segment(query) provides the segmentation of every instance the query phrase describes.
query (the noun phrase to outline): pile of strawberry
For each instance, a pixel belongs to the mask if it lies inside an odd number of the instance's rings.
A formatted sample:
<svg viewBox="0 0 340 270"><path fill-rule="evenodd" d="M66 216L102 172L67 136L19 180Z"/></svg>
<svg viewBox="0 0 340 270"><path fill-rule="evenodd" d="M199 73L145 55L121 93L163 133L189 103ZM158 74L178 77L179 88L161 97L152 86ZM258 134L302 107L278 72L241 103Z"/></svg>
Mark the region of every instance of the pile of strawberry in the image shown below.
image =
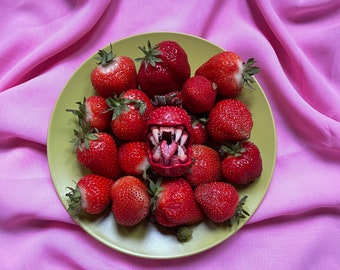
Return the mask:
<svg viewBox="0 0 340 270"><path fill-rule="evenodd" d="M146 219L159 226L175 229L180 240L184 241L190 238L191 232L187 225L199 223L206 217L215 223L230 222L249 215L243 208L247 196L239 198L237 187L249 184L259 178L262 172L262 162L260 152L257 146L249 140L253 124L252 115L246 105L236 98L245 86L254 82L252 76L260 70L254 66L254 59L243 62L237 54L227 51L216 54L200 66L191 78L191 69L186 52L176 41L162 41L153 47L149 41L146 47L139 47L145 56L135 60L141 62L138 71L133 59L127 56L115 56L112 51L99 50L97 65L92 72L90 79L96 94L78 102L78 109L67 109L78 117L79 128L74 131L74 149L78 162L92 172L78 179L75 189L70 187L70 191L66 195L70 200L68 211L77 218L80 211L95 215L101 214L110 206L115 222L123 226L133 226Z"/></svg>

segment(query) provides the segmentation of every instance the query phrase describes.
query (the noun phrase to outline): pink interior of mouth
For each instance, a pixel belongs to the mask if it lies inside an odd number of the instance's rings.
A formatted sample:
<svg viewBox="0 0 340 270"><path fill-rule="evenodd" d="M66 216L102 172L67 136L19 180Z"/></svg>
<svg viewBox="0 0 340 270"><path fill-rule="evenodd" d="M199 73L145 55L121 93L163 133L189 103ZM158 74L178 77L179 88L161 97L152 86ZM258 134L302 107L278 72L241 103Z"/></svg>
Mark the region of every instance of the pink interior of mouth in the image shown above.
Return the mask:
<svg viewBox="0 0 340 270"><path fill-rule="evenodd" d="M165 126L151 126L147 135L152 152L151 157L151 162L161 164L166 167L170 167L177 164L181 164L187 162L188 158L187 149L189 138L189 133L185 130L183 126L177 126L173 127Z"/></svg>

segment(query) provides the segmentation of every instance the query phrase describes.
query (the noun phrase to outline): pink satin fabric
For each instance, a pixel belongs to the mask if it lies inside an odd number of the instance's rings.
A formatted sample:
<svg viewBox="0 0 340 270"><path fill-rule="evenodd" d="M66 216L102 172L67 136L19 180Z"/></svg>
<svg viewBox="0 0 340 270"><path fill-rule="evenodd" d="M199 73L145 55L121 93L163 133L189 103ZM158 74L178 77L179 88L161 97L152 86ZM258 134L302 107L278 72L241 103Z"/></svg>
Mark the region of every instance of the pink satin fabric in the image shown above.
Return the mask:
<svg viewBox="0 0 340 270"><path fill-rule="evenodd" d="M340 58L340 2L332 0L296 0L278 1L274 0L222 1L107 1L74 0L54 1L17 1L1 0L0 7L0 221L0 269L270 269L340 269ZM46 144L49 121L55 103L65 84L80 64L96 51L111 42L136 34L160 31L182 32L202 37L226 49L235 51L245 59L254 56L262 70L256 77L268 97L277 127L277 163L268 193L256 213L240 231L223 243L201 254L174 260L155 260L133 257L108 248L84 232L70 217L59 200L51 180L46 152Z"/></svg>

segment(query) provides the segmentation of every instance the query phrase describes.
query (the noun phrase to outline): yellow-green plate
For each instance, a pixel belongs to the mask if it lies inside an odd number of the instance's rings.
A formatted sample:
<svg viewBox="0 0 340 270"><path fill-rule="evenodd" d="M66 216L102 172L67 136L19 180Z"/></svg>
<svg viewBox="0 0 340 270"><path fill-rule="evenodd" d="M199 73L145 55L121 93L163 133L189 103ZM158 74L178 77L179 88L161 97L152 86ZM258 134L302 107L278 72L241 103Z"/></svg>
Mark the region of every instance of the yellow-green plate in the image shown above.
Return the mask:
<svg viewBox="0 0 340 270"><path fill-rule="evenodd" d="M117 225L109 212L105 215L95 218L84 216L76 221L88 234L109 247L127 254L142 257L162 259L184 257L207 250L226 240L240 229L248 220L251 216L242 220L239 226L230 227L223 225L216 225L206 221L194 227L193 238L188 242L180 244L173 235L162 232L149 223L145 222L133 228L126 228ZM68 199L65 195L67 186L75 186L74 182L78 180L86 171L78 164L69 141L73 136L73 130L77 125L76 117L70 113L65 111L66 108L75 108L75 102L82 100L84 96L89 96L95 94L90 82L90 74L96 63L94 58L96 51L79 68L72 76L60 95L54 109L50 122L47 145L49 166L54 185L62 203L67 208ZM240 196L249 195L245 208L252 216L260 205L270 184L276 160L276 135L274 122L270 106L264 93L257 81L252 86L256 89L252 91L244 91L240 98L249 108L253 114L254 125L250 140L257 144L261 152L263 160L263 172L261 177L254 183L240 191ZM179 33L159 32L149 33L133 36L111 43L115 54L129 56L133 59L142 56L138 46L145 45L148 39L153 44L165 40L173 40L179 43L187 52L190 64L193 72L205 61L215 54L224 50L202 38Z"/></svg>

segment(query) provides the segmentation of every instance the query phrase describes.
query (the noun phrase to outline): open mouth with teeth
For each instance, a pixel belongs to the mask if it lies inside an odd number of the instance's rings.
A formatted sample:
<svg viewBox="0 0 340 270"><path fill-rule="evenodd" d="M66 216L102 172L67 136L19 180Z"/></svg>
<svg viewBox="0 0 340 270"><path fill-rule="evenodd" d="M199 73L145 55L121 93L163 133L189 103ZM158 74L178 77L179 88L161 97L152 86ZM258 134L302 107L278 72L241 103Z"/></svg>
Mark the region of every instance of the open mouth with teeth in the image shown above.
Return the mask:
<svg viewBox="0 0 340 270"><path fill-rule="evenodd" d="M182 174L189 168L191 164L190 149L190 135L183 126L160 126L152 125L149 129L147 134L147 138L149 143L149 160L151 165L156 172L164 176L178 176Z"/></svg>

